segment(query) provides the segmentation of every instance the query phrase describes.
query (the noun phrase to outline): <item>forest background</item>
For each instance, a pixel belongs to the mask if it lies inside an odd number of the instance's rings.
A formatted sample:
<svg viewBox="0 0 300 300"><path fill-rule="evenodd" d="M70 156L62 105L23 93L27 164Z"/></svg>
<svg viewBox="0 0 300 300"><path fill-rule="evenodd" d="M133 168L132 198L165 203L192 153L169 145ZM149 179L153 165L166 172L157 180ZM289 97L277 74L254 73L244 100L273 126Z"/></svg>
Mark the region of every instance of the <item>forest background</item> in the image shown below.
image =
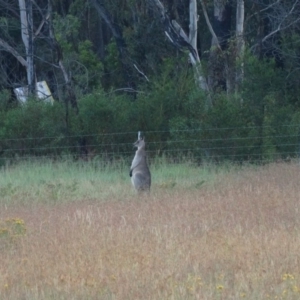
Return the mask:
<svg viewBox="0 0 300 300"><path fill-rule="evenodd" d="M299 156L300 84L300 0L294 0L227 0L164 0L68 0L64 1L52 0L0 0L0 157L2 161L14 157L71 155L87 159L95 155L117 158L132 154L132 144L138 130L143 130L146 134L150 156L165 154L174 158L180 155L192 157L198 160L264 161L293 158ZM54 99L54 104L36 98L35 81L46 81ZM19 104L13 89L27 86L29 95L25 104Z"/></svg>

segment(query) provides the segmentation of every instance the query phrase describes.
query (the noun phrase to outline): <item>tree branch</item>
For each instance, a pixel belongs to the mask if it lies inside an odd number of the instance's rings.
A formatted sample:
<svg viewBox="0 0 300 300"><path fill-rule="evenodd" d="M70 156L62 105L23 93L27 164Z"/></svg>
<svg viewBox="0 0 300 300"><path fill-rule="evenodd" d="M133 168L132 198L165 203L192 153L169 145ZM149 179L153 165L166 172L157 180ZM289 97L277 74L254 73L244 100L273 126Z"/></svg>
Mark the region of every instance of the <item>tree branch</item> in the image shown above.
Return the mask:
<svg viewBox="0 0 300 300"><path fill-rule="evenodd" d="M26 69L28 66L27 61L12 47L10 45L0 38L0 47L1 45L4 49L5 50L13 55Z"/></svg>
<svg viewBox="0 0 300 300"><path fill-rule="evenodd" d="M139 69L136 65L137 64L133 64L134 68L149 82L150 82L147 76L141 71Z"/></svg>
<svg viewBox="0 0 300 300"><path fill-rule="evenodd" d="M221 51L222 51L218 38L215 33L212 26L208 16L206 8L204 3L203 0L200 0L201 4L201 5L206 22L206 23L211 34L216 44L217 48Z"/></svg>
<svg viewBox="0 0 300 300"><path fill-rule="evenodd" d="M90 1L94 6L96 9L98 13L105 22L110 29L116 41L120 54L121 56L124 48L126 47L125 42L123 37L122 32L118 25L114 23L114 22L110 14L107 10L105 6L101 3L103 1L91 0Z"/></svg>
<svg viewBox="0 0 300 300"><path fill-rule="evenodd" d="M251 50L255 49L259 44L259 43L263 43L271 37L277 33L287 28L300 21L300 17L296 18L295 20L288 24L284 26L282 26L282 25L286 19L290 16L291 16L297 5L299 1L300 0L296 0L292 6L289 12L287 12L279 23L277 27L273 31L268 34L258 43L257 43L251 47ZM274 5L276 4L280 4L280 1L277 1ZM266 8L273 6L273 4L269 6ZM261 11L263 11L262 9Z"/></svg>
<svg viewBox="0 0 300 300"><path fill-rule="evenodd" d="M45 17L41 9L37 4L35 0L32 0L33 3L39 12L42 18L42 20L38 28L34 34L34 38L36 38L39 34L44 25L48 20L50 17L49 11Z"/></svg>

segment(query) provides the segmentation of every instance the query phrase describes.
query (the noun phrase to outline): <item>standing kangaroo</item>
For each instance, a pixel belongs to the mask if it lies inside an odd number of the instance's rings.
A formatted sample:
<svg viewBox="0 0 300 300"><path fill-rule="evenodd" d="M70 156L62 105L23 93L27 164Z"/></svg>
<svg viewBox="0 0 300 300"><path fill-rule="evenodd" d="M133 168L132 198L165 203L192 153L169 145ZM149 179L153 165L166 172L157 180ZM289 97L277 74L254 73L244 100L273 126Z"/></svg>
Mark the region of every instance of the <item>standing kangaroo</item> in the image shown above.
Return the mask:
<svg viewBox="0 0 300 300"><path fill-rule="evenodd" d="M151 181L151 174L149 168L147 164L145 147L145 143L144 139L140 137L140 133L139 132L138 140L134 143L134 147L138 148L137 149L133 160L131 166L129 176L130 174L131 180L131 181L135 189L139 192L147 191L149 192L150 191Z"/></svg>

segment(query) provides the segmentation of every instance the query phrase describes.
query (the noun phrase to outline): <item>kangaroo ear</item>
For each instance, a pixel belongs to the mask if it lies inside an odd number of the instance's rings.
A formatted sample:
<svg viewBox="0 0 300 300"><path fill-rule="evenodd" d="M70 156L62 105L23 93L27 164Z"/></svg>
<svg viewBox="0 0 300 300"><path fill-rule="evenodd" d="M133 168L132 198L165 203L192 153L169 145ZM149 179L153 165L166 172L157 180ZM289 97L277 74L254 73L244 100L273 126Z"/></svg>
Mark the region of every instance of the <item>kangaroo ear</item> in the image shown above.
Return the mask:
<svg viewBox="0 0 300 300"><path fill-rule="evenodd" d="M143 131L138 131L138 140L144 140L144 136L142 132Z"/></svg>

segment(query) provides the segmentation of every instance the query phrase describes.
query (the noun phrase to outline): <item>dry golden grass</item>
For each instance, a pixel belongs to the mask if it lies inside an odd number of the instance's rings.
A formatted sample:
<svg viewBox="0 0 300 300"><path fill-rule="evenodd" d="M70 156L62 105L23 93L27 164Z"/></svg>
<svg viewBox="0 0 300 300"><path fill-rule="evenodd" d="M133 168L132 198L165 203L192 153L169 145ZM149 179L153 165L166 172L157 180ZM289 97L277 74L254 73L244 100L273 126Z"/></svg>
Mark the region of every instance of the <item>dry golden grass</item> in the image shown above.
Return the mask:
<svg viewBox="0 0 300 300"><path fill-rule="evenodd" d="M295 163L285 164L279 163L258 168L236 169L226 174L220 174L213 185L206 184L198 188L177 188L154 185L151 195L142 199L132 199L132 193L126 191L122 200L113 198L109 201L84 200L59 204L13 205L1 207L0 220L24 221L26 234L0 236L0 299L277 299L300 299L300 221L299 210L300 204L299 165ZM130 181L123 185L124 192L130 188Z"/></svg>

